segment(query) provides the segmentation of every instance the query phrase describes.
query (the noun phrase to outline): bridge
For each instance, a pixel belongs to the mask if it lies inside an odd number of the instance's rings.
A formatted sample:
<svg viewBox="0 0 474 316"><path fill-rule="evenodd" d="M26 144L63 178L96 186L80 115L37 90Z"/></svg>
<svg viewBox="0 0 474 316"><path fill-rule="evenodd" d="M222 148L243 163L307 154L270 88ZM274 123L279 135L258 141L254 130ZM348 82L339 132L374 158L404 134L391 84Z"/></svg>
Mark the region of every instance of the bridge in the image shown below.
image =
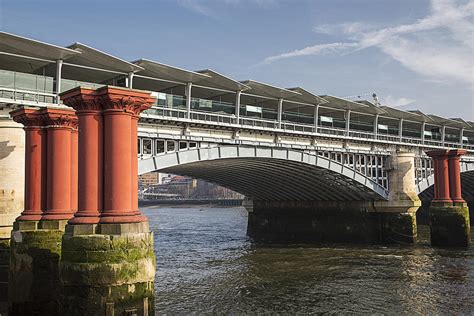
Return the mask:
<svg viewBox="0 0 474 316"><path fill-rule="evenodd" d="M31 306L43 301L41 311L54 315L60 310L70 313L116 313L134 310L144 314L153 309L153 285L154 269L153 240L147 222L138 209L138 176L150 172L172 173L203 179L232 189L247 196L245 206L249 212L248 233L255 241L301 242L415 243L417 237L416 214L423 202L430 210L432 244L440 246L467 246L470 241L468 205L473 206L474 160L474 123L460 118L445 118L416 111L405 111L364 100L351 100L310 92L303 88L282 88L252 80L238 81L212 70L191 71L144 59L128 62L80 43L64 48L6 33L0 33L0 70L1 145L2 228L5 244L11 244L10 309L13 313L32 313ZM31 262L46 262L50 274L37 275ZM24 280L42 286L25 288Z"/></svg>

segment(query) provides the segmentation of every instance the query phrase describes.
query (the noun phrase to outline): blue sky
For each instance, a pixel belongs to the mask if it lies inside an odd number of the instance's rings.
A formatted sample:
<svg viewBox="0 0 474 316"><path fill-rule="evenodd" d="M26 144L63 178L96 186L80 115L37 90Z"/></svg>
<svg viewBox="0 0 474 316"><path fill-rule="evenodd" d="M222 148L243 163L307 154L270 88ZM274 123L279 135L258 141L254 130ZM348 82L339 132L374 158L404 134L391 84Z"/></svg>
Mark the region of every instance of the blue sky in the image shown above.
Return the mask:
<svg viewBox="0 0 474 316"><path fill-rule="evenodd" d="M71 1L49 0L0 0L0 28L5 31L60 45L68 45L79 41L128 60L146 58L192 70L210 68L239 80L252 79L284 87L300 86L320 94L330 94L344 97L377 92L383 104L406 110L415 109L448 117L461 117L474 121L474 0L198 0L127 1L117 0Z"/></svg>

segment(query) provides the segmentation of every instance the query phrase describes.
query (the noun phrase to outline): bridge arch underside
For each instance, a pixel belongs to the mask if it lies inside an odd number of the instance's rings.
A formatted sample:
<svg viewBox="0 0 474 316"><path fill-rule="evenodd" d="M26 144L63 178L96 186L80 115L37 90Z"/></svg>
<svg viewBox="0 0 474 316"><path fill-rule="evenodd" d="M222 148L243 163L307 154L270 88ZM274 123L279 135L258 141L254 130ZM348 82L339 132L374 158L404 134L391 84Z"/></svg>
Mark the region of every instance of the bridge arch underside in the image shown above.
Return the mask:
<svg viewBox="0 0 474 316"><path fill-rule="evenodd" d="M159 172L175 174L197 178L223 186L256 200L283 201L361 201L384 200L381 195L369 187L349 177L327 169L305 163L288 160L271 158L257 158L248 157L244 158L223 158L199 161L177 165L161 169L157 168Z"/></svg>

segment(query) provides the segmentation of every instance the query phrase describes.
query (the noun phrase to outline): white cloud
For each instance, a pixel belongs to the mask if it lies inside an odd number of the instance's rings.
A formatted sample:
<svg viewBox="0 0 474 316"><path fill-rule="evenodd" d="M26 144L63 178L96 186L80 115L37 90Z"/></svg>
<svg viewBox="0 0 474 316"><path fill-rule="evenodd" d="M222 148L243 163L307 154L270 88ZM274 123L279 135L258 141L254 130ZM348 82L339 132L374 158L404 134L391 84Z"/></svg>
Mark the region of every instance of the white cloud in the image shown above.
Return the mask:
<svg viewBox="0 0 474 316"><path fill-rule="evenodd" d="M218 17L212 9L215 4L223 4L236 6L239 5L255 5L262 8L270 8L274 6L277 2L277 0L177 0L177 3L181 6L185 8L203 15L211 17Z"/></svg>
<svg viewBox="0 0 474 316"><path fill-rule="evenodd" d="M194 11L200 14L208 16L212 16L211 12L207 7L203 5L202 1L190 0L177 0L178 4L183 7L192 11Z"/></svg>
<svg viewBox="0 0 474 316"><path fill-rule="evenodd" d="M474 89L474 24L473 20L474 12L474 1L462 2L454 0L431 0L431 14L410 24L406 24L376 29L372 26L364 23L348 23L333 25L319 25L312 30L318 33L331 34L339 34L347 38L344 42L319 44L279 55L267 57L264 62L268 63L287 58L308 55L316 55L326 53L339 53L345 50L352 51L370 48L375 48L386 54L407 68L431 79L440 80L452 80L467 83Z"/></svg>
<svg viewBox="0 0 474 316"><path fill-rule="evenodd" d="M295 50L291 52L285 53L278 55L267 57L264 61L264 63L270 63L278 60L292 57L313 55L317 55L325 53L333 53L344 50L348 48L358 47L360 45L357 43L331 43L327 44L320 44L312 46L307 47L302 49Z"/></svg>
<svg viewBox="0 0 474 316"><path fill-rule="evenodd" d="M415 101L416 100L402 97L399 98L388 95L381 101L382 105L385 105L393 107L401 107L414 103Z"/></svg>

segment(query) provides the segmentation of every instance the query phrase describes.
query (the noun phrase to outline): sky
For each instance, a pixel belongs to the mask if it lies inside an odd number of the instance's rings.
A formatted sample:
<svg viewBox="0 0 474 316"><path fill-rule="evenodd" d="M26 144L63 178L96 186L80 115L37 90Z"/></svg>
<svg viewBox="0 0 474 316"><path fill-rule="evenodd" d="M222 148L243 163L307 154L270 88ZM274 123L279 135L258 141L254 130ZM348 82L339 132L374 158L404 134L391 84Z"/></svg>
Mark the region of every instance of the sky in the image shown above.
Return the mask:
<svg viewBox="0 0 474 316"><path fill-rule="evenodd" d="M182 0L61 0L0 0L0 30L63 46L81 42L127 60L145 58L191 70L212 69L238 80L251 79L282 87L301 87L318 94L328 94L343 97L361 97L368 100L375 91L383 104L406 110L418 109L425 113L474 121L474 0Z"/></svg>

